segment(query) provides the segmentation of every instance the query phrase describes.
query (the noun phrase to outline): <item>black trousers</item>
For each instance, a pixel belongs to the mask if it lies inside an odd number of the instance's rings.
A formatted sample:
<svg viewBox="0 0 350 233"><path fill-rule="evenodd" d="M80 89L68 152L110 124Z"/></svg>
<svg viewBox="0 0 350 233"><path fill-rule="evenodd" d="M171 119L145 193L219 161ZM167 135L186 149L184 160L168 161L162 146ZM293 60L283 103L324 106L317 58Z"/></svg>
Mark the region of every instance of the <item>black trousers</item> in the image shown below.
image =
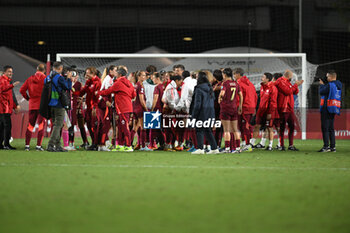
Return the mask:
<svg viewBox="0 0 350 233"><path fill-rule="evenodd" d="M322 110L321 115L321 123L322 133L323 137L324 147L328 147L335 148L335 140L334 121L335 113L330 113L326 110ZM329 144L330 141L330 146Z"/></svg>
<svg viewBox="0 0 350 233"><path fill-rule="evenodd" d="M210 145L212 150L218 149L217 148L217 144L211 129L209 128L197 128L196 131L197 141L198 145L198 149L203 149L204 137L205 136Z"/></svg>
<svg viewBox="0 0 350 233"><path fill-rule="evenodd" d="M11 118L11 114L0 114L0 145L9 146L9 141L11 137L11 131L12 127Z"/></svg>

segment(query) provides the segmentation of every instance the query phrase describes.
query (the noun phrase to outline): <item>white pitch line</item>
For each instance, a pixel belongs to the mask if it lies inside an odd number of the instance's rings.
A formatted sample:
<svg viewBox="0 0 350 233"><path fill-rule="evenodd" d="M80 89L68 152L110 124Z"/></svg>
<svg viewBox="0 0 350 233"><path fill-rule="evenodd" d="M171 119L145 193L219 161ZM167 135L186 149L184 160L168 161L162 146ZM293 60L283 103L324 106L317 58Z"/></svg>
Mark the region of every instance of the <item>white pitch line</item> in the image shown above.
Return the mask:
<svg viewBox="0 0 350 233"><path fill-rule="evenodd" d="M346 167L342 167L338 168L334 167L264 167L236 166L207 166L185 165L144 165L110 164L40 164L18 163L0 163L0 167L81 167L104 168L160 168L183 169L229 169L236 170L240 169L245 170L243 169L256 170L331 170L346 171L350 171L350 168Z"/></svg>
<svg viewBox="0 0 350 233"><path fill-rule="evenodd" d="M303 144L305 143L301 143L299 144L295 144L298 146L315 146L315 144L311 144L307 143ZM336 148L341 147L350 147L350 144L346 144L348 145L336 145Z"/></svg>

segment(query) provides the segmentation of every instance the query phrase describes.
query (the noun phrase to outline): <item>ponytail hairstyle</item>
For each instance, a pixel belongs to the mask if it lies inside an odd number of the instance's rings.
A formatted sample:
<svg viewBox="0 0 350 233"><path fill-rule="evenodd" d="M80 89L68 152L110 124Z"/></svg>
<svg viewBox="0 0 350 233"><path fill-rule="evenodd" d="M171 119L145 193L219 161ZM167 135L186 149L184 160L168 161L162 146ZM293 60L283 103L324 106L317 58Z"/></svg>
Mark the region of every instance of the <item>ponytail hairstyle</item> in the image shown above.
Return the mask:
<svg viewBox="0 0 350 233"><path fill-rule="evenodd" d="M109 69L106 67L103 71L101 78L101 83L102 83L107 75L109 75Z"/></svg>
<svg viewBox="0 0 350 233"><path fill-rule="evenodd" d="M232 80L232 69L230 68L225 68L222 73L231 78Z"/></svg>

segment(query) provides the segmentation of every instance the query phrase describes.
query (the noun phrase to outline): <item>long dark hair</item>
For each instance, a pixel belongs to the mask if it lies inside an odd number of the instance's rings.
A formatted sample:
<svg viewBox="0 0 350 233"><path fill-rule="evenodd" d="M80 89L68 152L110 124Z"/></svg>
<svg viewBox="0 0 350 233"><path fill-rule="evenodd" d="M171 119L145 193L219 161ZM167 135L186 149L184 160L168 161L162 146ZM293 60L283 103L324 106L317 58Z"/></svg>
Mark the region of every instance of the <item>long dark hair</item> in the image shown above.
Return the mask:
<svg viewBox="0 0 350 233"><path fill-rule="evenodd" d="M201 71L198 73L197 84L198 85L206 83L208 86L210 90L210 96L213 97L213 90L212 86L209 81L206 73Z"/></svg>

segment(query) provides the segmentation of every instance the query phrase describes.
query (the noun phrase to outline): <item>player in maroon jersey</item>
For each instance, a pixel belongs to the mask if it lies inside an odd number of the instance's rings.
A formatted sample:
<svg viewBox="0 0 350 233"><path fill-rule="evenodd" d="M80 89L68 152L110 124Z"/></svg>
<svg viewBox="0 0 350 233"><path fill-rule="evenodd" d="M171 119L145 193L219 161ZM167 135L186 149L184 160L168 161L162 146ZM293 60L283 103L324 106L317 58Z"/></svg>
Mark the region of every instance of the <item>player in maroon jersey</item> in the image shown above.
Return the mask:
<svg viewBox="0 0 350 233"><path fill-rule="evenodd" d="M163 102L161 101L164 91L164 86L162 76L158 73L153 73L152 76L152 80L153 82L156 86L154 90L153 97L153 102L152 106L151 111L159 111L161 114L163 110ZM161 129L152 129L151 132L151 142L153 142L155 138L157 138L160 145L159 150L163 150L164 148L164 141L165 136Z"/></svg>
<svg viewBox="0 0 350 233"><path fill-rule="evenodd" d="M143 129L143 113L148 111L146 104L145 90L144 89L143 85L143 81L145 81L147 76L145 71L140 71L136 72L135 77L137 80L137 82L135 86L136 92L136 98L133 104L133 106L134 116L136 120L134 130L136 133L140 129L139 137L140 139L140 150L145 151L152 151L152 149L149 149L146 145L146 130Z"/></svg>
<svg viewBox="0 0 350 233"><path fill-rule="evenodd" d="M223 76L224 80L218 101L220 105L220 118L222 122L224 131L225 149L225 153L230 153L233 148L233 153L240 153L240 133L238 129L238 114L242 113L243 96L240 87L236 81L232 80L232 70L229 68L225 68L223 71ZM233 140L231 140L232 134L233 132L234 137L235 145L233 145ZM236 97L237 99L239 96L239 106L237 107Z"/></svg>
<svg viewBox="0 0 350 233"><path fill-rule="evenodd" d="M83 104L82 98L80 96L79 98L79 93L82 87L82 85L78 80L79 76L77 72L75 71L76 76L73 76L72 83L72 100L71 121L71 125L72 125L69 129L69 137L70 147L74 147L74 125L78 125L81 135L83 142L83 144L79 147L87 148L89 144L88 142L86 133L84 125Z"/></svg>
<svg viewBox="0 0 350 233"><path fill-rule="evenodd" d="M222 71L220 70L214 70L213 75L215 79L215 81L213 87L215 98L214 104L215 114L215 119L220 119L220 105L218 102L219 96L222 88L223 80ZM218 147L220 147L222 139L222 126L218 128L215 128L214 135L215 139L217 143Z"/></svg>

